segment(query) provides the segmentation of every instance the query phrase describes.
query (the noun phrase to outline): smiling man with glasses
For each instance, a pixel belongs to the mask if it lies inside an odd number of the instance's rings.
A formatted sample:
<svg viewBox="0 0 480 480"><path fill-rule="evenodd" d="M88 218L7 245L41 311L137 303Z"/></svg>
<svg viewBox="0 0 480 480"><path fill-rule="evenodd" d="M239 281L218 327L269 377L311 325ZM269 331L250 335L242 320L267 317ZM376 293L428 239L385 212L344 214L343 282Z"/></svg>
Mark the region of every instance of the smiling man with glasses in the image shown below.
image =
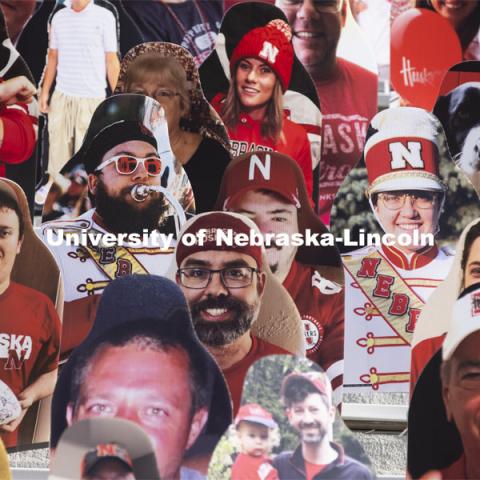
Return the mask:
<svg viewBox="0 0 480 480"><path fill-rule="evenodd" d="M343 256L345 271L345 391L350 392L384 391L393 392L408 392L410 379L411 353L410 346L416 322L428 297L447 275L454 258L448 249L438 247L435 242L427 244L425 234L435 240L439 230L439 221L445 199L446 188L439 174L440 161L450 161L443 130L439 122L433 115L416 108L404 107L381 112L371 122L364 151L369 186L366 193L375 218L386 235L381 245L370 245Z"/></svg>
<svg viewBox="0 0 480 480"><path fill-rule="evenodd" d="M157 230L164 220L168 206L163 193L155 192L148 194L140 201L132 195L134 187L168 187L170 174L174 173L166 121L163 109L158 102L142 95L123 94L111 97L100 104L94 114L81 148L65 167L67 171L79 165L85 168L88 178L89 197L95 207L75 219L68 221L56 221L44 224L40 232L59 263L65 284L65 301L62 351L64 355L77 346L88 332L93 321L99 296L111 280L131 273L164 275L173 260L173 251L154 243L152 238L147 244L135 245L128 241L127 235L132 234L142 235ZM87 245L73 246L62 242L59 246L48 245L48 230L53 231L53 235L84 232L98 236L108 233L116 234L125 243L114 246L93 245L90 240Z"/></svg>
<svg viewBox="0 0 480 480"><path fill-rule="evenodd" d="M249 234L251 227L240 215L221 212L213 212L198 216L185 230L179 241L176 251L178 269L176 279L188 302L197 336L214 357L223 372L231 394L235 412L239 406L243 382L248 369L253 362L266 355L289 352L278 346L267 342L253 335L250 330L258 316L265 287L266 276L264 269L261 247L252 245L241 247L235 245L229 246L216 241L217 230L232 231L233 236L240 234ZM205 240L192 246L185 245L185 235L192 234L200 236L205 233Z"/></svg>

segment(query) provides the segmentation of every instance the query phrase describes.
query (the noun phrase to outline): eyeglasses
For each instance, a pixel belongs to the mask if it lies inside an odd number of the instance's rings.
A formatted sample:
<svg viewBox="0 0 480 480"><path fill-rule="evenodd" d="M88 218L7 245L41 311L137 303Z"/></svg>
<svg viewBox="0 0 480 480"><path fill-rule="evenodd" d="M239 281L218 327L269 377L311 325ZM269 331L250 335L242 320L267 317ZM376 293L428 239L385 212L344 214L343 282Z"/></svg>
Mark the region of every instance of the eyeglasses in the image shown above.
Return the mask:
<svg viewBox="0 0 480 480"><path fill-rule="evenodd" d="M206 288L209 284L214 273L219 273L222 283L225 287L230 289L243 288L251 285L254 273L258 273L260 271L252 267L230 267L218 270L214 270L203 268L192 267L188 268L182 268L177 271L182 285L187 288L194 289L201 289Z"/></svg>
<svg viewBox="0 0 480 480"><path fill-rule="evenodd" d="M415 208L422 209L430 209L437 204L439 197L437 193L429 192L424 192L410 193L402 192L400 193L393 192L389 193L379 193L379 198L384 204L387 209L392 210L400 210L405 204L407 196L412 199L412 204Z"/></svg>
<svg viewBox="0 0 480 480"><path fill-rule="evenodd" d="M140 158L132 155L118 155L110 158L101 163L95 170L96 172L100 171L111 163L115 162L116 171L122 175L129 175L135 172L139 164L142 164L149 176L159 176L162 172L162 160L157 157Z"/></svg>
<svg viewBox="0 0 480 480"><path fill-rule="evenodd" d="M312 2L316 11L324 13L337 13L341 11L343 4L343 0L312 0ZM283 7L291 7L289 8L300 7L304 2L304 0L282 0Z"/></svg>

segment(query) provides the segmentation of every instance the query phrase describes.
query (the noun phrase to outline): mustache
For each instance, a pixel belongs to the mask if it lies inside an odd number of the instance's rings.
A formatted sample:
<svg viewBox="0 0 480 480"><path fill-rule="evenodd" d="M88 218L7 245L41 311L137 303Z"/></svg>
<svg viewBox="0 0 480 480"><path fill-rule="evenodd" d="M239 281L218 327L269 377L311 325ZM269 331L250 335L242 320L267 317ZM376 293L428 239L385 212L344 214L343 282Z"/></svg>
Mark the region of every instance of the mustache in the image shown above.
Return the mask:
<svg viewBox="0 0 480 480"><path fill-rule="evenodd" d="M143 204L132 205L127 199L131 195L132 185L122 188L118 194L112 195L108 193L103 180L98 181L97 191L95 197L95 207L102 218L107 228L115 233L119 232L126 233L142 233L143 229L154 230L164 221L168 211L168 205L165 201L163 194L156 192L148 197Z"/></svg>
<svg viewBox="0 0 480 480"><path fill-rule="evenodd" d="M301 429L305 429L316 428L320 429L322 428L322 424L320 422L316 421L313 421L309 422L303 422L299 423L299 428Z"/></svg>
<svg viewBox="0 0 480 480"><path fill-rule="evenodd" d="M192 321L197 335L201 342L210 346L223 346L232 343L249 330L253 322L258 305L250 305L247 303L231 297L220 296L216 298L209 298L190 305ZM210 308L224 308L230 311L229 319L216 322L204 321L201 315L201 311Z"/></svg>
<svg viewBox="0 0 480 480"><path fill-rule="evenodd" d="M120 191L121 196L124 197L131 195L132 189L138 184L132 184L132 185L122 188ZM149 192L147 199L150 198L154 199L159 200L161 199L165 201L163 192ZM142 185L148 186L149 185L141 184Z"/></svg>
<svg viewBox="0 0 480 480"><path fill-rule="evenodd" d="M191 305L191 311L192 315L200 313L200 311L207 309L216 308L224 308L230 310L241 311L249 307L242 301L238 300L233 297L228 297L223 296L219 297L213 298L208 298Z"/></svg>

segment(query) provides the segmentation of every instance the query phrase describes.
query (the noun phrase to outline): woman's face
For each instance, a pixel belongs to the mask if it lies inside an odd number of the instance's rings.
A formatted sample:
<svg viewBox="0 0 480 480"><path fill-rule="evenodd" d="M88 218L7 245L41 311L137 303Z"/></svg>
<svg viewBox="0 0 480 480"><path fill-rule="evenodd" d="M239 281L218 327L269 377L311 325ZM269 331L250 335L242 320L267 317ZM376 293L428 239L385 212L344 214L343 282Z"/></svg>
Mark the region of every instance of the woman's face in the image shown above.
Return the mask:
<svg viewBox="0 0 480 480"><path fill-rule="evenodd" d="M474 240L471 246L469 254L467 260L465 268L464 277L464 288L467 288L475 283L480 282L480 236Z"/></svg>
<svg viewBox="0 0 480 480"><path fill-rule="evenodd" d="M473 12L477 8L478 2L475 0L431 0L431 4L435 11L445 18L455 27L466 20Z"/></svg>
<svg viewBox="0 0 480 480"><path fill-rule="evenodd" d="M236 71L236 84L237 94L243 110L249 111L264 108L272 97L277 78L274 72L267 63L255 58L245 58L239 61Z"/></svg>
<svg viewBox="0 0 480 480"><path fill-rule="evenodd" d="M152 74L147 76L145 79L132 82L130 86L125 93L133 93L142 94L153 98L160 103L165 110L169 131L179 130L180 126L180 121L184 112L182 106L181 98L176 87L172 84L161 79L159 75Z"/></svg>

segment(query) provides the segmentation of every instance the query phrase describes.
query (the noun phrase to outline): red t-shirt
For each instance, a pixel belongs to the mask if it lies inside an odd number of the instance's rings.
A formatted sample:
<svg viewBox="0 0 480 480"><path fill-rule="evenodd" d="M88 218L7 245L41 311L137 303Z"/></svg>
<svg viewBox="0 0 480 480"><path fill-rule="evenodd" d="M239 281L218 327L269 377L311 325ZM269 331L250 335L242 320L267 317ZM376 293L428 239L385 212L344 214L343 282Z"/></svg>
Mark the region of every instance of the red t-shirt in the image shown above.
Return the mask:
<svg viewBox="0 0 480 480"><path fill-rule="evenodd" d="M232 468L230 480L278 480L278 472L271 464L269 458L265 456L255 457L241 453L237 456Z"/></svg>
<svg viewBox="0 0 480 480"><path fill-rule="evenodd" d="M378 83L377 76L366 69L342 59L337 58L338 69L334 78L325 82L315 82L320 101L322 116L322 153L320 167L319 202L319 212L322 220L327 226L330 222L330 212L335 196L345 177L361 158L369 122L377 111L377 93Z"/></svg>
<svg viewBox="0 0 480 480"><path fill-rule="evenodd" d="M60 337L61 327L59 318L53 304L49 298L42 293L19 284L11 282L6 291L0 295L0 379L8 385L17 396L29 385L44 374L54 370L58 367L58 360L60 348ZM11 435L0 435L6 446L15 446L16 432L13 439Z"/></svg>
<svg viewBox="0 0 480 480"><path fill-rule="evenodd" d="M304 460L306 473L306 480L311 480L324 469L326 465L322 464L317 464L311 463L306 460Z"/></svg>
<svg viewBox="0 0 480 480"><path fill-rule="evenodd" d="M321 366L329 375L334 390L342 385L343 380L344 336L344 291L335 292L328 289L329 282L322 278L314 267L294 261L289 272L283 284L294 301L303 321L307 352L307 357ZM333 366L331 372L327 371Z"/></svg>
<svg viewBox="0 0 480 480"><path fill-rule="evenodd" d="M231 145L231 152L233 156L239 156L250 152L254 150L271 151L275 151L289 156L297 162L302 170L309 196L311 197L312 193L312 161L310 145L306 131L303 126L291 121L284 115L282 132L280 140L276 143L261 134L261 124L253 119L247 114L242 112L240 115L240 121L234 129L228 128L228 133ZM222 105L225 95L221 93L215 96L211 102L216 111L221 115Z"/></svg>
<svg viewBox="0 0 480 480"><path fill-rule="evenodd" d="M29 159L32 154L35 147L36 137L34 126L37 120L28 114L28 110L26 106L22 104L15 104L6 106L0 110L0 118L3 123L3 140L0 147L0 177L6 177L6 164L19 164Z"/></svg>
<svg viewBox="0 0 480 480"><path fill-rule="evenodd" d="M222 371L229 389L233 404L233 415L236 415L240 406L241 396L245 377L250 366L257 360L268 355L277 354L292 354L281 347L280 347L252 335L252 345L250 351L241 361Z"/></svg>

